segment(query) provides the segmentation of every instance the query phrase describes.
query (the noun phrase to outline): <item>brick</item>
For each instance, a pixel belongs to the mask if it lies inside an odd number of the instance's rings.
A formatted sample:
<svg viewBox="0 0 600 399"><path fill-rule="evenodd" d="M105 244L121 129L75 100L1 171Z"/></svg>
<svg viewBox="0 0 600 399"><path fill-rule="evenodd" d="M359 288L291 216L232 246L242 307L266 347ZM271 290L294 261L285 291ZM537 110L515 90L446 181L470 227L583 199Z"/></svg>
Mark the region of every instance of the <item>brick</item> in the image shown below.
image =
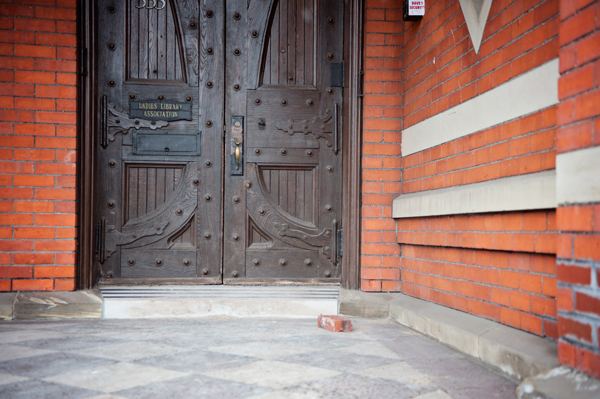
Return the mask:
<svg viewBox="0 0 600 399"><path fill-rule="evenodd" d="M5 30L0 30L0 42L11 43L31 43L31 44L35 42L35 34L32 32L13 31Z"/></svg>
<svg viewBox="0 0 600 399"><path fill-rule="evenodd" d="M12 289L15 291L49 291L53 289L54 284L54 280L50 279L17 279L12 281Z"/></svg>
<svg viewBox="0 0 600 399"><path fill-rule="evenodd" d="M14 55L20 57L48 58L53 59L56 57L56 48L49 46L44 46L21 44L15 44L14 49ZM43 83L49 83L47 82L40 82Z"/></svg>
<svg viewBox="0 0 600 399"><path fill-rule="evenodd" d="M35 266L34 269L34 278L64 278L75 277L75 266Z"/></svg>
<svg viewBox="0 0 600 399"><path fill-rule="evenodd" d="M580 231L578 232L592 231L592 206L571 206L569 207L557 207L557 220L558 228L562 231Z"/></svg>
<svg viewBox="0 0 600 399"><path fill-rule="evenodd" d="M539 275L530 274L526 273L522 273L520 276L520 289L527 292L541 294L542 292L542 277Z"/></svg>
<svg viewBox="0 0 600 399"><path fill-rule="evenodd" d="M35 16L38 18L42 18L54 20L76 20L76 10L69 8L42 7L35 7Z"/></svg>
<svg viewBox="0 0 600 399"><path fill-rule="evenodd" d="M33 216L31 215L20 214L8 213L0 214L0 225L6 225L10 226L19 225L33 225Z"/></svg>
<svg viewBox="0 0 600 399"><path fill-rule="evenodd" d="M25 5L20 5L16 4L14 5L6 4L2 4L0 7L0 15L10 15L16 17L31 17L35 15L35 10L33 6Z"/></svg>
<svg viewBox="0 0 600 399"><path fill-rule="evenodd" d="M559 42L560 46L565 45L590 32L595 29L595 9L592 7L561 23L559 34Z"/></svg>
<svg viewBox="0 0 600 399"><path fill-rule="evenodd" d="M329 331L336 332L348 332L352 331L352 323L350 319L341 316L331 315L320 315L318 318L318 327L323 328Z"/></svg>
<svg viewBox="0 0 600 399"><path fill-rule="evenodd" d="M0 278L32 278L32 268L30 267L17 266L13 267L9 266L0 266Z"/></svg>
<svg viewBox="0 0 600 399"><path fill-rule="evenodd" d="M579 95L575 99L575 119L580 120L598 115L600 114L600 89ZM598 39L600 40L600 36Z"/></svg>
<svg viewBox="0 0 600 399"><path fill-rule="evenodd" d="M43 148L64 149L76 149L76 140L69 138L48 138L42 137L36 139L35 148Z"/></svg>
<svg viewBox="0 0 600 399"><path fill-rule="evenodd" d="M62 240L36 240L35 245L35 251L76 251L76 240Z"/></svg>
<svg viewBox="0 0 600 399"><path fill-rule="evenodd" d="M72 73L76 72L76 62L74 61L55 60L43 59L37 59L35 65L35 69L39 71L50 71L61 72L65 73L68 72L72 72Z"/></svg>
<svg viewBox="0 0 600 399"><path fill-rule="evenodd" d="M592 329L590 325L586 323L582 322L570 318L562 317L558 317L558 328L559 336L563 337L567 337L584 342L591 344L592 342Z"/></svg>
<svg viewBox="0 0 600 399"><path fill-rule="evenodd" d="M588 147L592 145L592 126L591 122L583 122L581 123L561 128L557 130L557 152L560 153Z"/></svg>
<svg viewBox="0 0 600 399"><path fill-rule="evenodd" d="M500 285L504 287L518 289L519 287L519 273L517 272L507 271L501 270L500 273Z"/></svg>
<svg viewBox="0 0 600 399"><path fill-rule="evenodd" d="M21 122L34 122L34 112L30 111L6 110L0 110L0 119L3 119L4 121ZM7 139L3 141L3 145Z"/></svg>
<svg viewBox="0 0 600 399"><path fill-rule="evenodd" d="M40 200L76 200L76 190L72 189L48 189L36 188L35 199Z"/></svg>
<svg viewBox="0 0 600 399"><path fill-rule="evenodd" d="M532 313L539 315L544 316L556 317L556 300L553 298L544 297L536 295L531 295L531 309Z"/></svg>
<svg viewBox="0 0 600 399"><path fill-rule="evenodd" d="M15 30L22 31L50 32L55 32L56 28L56 22L51 20L45 20L30 18L15 18L14 26Z"/></svg>
<svg viewBox="0 0 600 399"><path fill-rule="evenodd" d="M26 175L25 175L14 175L14 186L22 186L45 187L51 187L55 185L55 178L51 176Z"/></svg>
<svg viewBox="0 0 600 399"><path fill-rule="evenodd" d="M43 110L54 111L56 108L56 101L53 99L43 99L21 98L15 98L15 109L31 110L36 111ZM29 127L33 127L33 130L36 130L36 125L31 126ZM14 134L19 134L16 130Z"/></svg>
<svg viewBox="0 0 600 399"><path fill-rule="evenodd" d="M36 136L55 136L56 126L52 125L34 124L23 124L15 123L15 135ZM23 158L23 160L27 160L30 158ZM36 159L30 159L33 160L38 160Z"/></svg>
<svg viewBox="0 0 600 399"><path fill-rule="evenodd" d="M558 340L559 336L558 335L558 327L557 322L551 320L545 319L543 320L544 326L543 324L544 332L544 336L546 336L555 340Z"/></svg>
<svg viewBox="0 0 600 399"><path fill-rule="evenodd" d="M55 263L58 265L75 265L76 261L76 255L73 253L56 253L55 256Z"/></svg>
<svg viewBox="0 0 600 399"><path fill-rule="evenodd" d="M6 292L11 291L11 280L9 279L0 279L0 292Z"/></svg>
<svg viewBox="0 0 600 399"><path fill-rule="evenodd" d="M556 276L558 280L563 283L581 285L591 285L591 269L589 268L571 265L566 265L561 263L557 263L557 272Z"/></svg>
<svg viewBox="0 0 600 399"><path fill-rule="evenodd" d="M600 317L600 298L588 295L585 293L579 292L575 292L575 307L578 312L589 313Z"/></svg>
<svg viewBox="0 0 600 399"><path fill-rule="evenodd" d="M35 218L35 222L36 226L59 226L70 227L76 225L76 215L53 214L47 215L42 214L38 214Z"/></svg>
<svg viewBox="0 0 600 399"><path fill-rule="evenodd" d="M50 253L14 253L13 256L13 264L18 265L29 265L48 264L52 264L54 261L54 255Z"/></svg>
<svg viewBox="0 0 600 399"><path fill-rule="evenodd" d="M381 292L381 281L379 280L367 280L361 279L361 289L366 292Z"/></svg>
<svg viewBox="0 0 600 399"><path fill-rule="evenodd" d="M55 284L54 290L58 291L75 291L76 287L76 283L74 278L60 278L54 280Z"/></svg>
<svg viewBox="0 0 600 399"><path fill-rule="evenodd" d="M574 235L574 255L576 259L589 260L596 261L600 260L600 235Z"/></svg>
<svg viewBox="0 0 600 399"><path fill-rule="evenodd" d="M521 329L538 335L542 335L543 328L542 327L542 319L533 315L525 313L521 313Z"/></svg>
<svg viewBox="0 0 600 399"><path fill-rule="evenodd" d="M566 365L570 367L575 367L575 347L567 343L561 339L558 343L558 359L561 364Z"/></svg>
<svg viewBox="0 0 600 399"><path fill-rule="evenodd" d="M590 61L600 57L600 32L597 32L580 40L577 44L576 50L577 54L577 64L582 65Z"/></svg>
<svg viewBox="0 0 600 399"><path fill-rule="evenodd" d="M45 228L33 227L29 228L25 227L14 227L14 238L21 239L50 239L55 237L55 228Z"/></svg>

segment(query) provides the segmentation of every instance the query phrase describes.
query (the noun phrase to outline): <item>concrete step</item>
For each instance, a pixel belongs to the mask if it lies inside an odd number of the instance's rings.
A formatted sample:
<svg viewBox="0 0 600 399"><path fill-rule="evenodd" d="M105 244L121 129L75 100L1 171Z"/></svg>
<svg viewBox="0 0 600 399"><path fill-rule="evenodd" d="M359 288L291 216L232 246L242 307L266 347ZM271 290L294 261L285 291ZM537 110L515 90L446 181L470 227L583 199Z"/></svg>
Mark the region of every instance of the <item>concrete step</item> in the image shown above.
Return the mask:
<svg viewBox="0 0 600 399"><path fill-rule="evenodd" d="M400 295L390 303L390 318L400 324L418 331L442 343L468 355L484 363L517 381L549 371L559 366L557 358L557 345L555 341L537 336L493 321L453 309L405 295Z"/></svg>
<svg viewBox="0 0 600 399"><path fill-rule="evenodd" d="M337 314L339 286L234 286L218 285L188 286L172 285L170 286L101 286L100 290L103 298L103 318L114 319L125 318L204 317L214 316L227 317L271 317L294 318L315 318L321 314Z"/></svg>

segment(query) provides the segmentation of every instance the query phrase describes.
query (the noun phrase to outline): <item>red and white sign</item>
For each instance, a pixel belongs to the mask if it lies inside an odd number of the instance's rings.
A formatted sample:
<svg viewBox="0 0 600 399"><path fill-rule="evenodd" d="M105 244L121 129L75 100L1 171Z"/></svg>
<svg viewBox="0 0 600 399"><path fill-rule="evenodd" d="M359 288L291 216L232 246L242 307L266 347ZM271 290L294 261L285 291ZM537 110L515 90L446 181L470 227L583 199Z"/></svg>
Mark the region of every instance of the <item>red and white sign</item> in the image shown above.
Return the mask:
<svg viewBox="0 0 600 399"><path fill-rule="evenodd" d="M425 12L425 0L408 0L408 16L424 16Z"/></svg>

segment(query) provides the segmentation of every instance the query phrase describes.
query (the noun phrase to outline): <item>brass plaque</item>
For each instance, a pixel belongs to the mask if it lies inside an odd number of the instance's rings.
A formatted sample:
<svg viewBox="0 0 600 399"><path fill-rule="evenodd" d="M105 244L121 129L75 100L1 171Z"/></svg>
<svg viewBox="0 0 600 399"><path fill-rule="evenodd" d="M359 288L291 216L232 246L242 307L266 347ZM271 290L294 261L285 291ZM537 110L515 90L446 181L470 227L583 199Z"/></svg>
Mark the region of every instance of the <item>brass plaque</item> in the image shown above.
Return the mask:
<svg viewBox="0 0 600 399"><path fill-rule="evenodd" d="M130 108L129 115L130 119L140 119L160 121L192 120L192 102L180 102L168 100L164 100L150 100L130 101Z"/></svg>

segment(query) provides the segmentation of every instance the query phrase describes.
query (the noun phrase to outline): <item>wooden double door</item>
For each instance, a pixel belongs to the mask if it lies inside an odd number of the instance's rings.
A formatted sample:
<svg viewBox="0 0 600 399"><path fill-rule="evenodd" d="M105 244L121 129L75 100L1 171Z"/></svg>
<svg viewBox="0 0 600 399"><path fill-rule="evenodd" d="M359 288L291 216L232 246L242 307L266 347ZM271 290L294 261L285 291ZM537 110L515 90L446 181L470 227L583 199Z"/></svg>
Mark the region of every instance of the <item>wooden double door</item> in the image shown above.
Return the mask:
<svg viewBox="0 0 600 399"><path fill-rule="evenodd" d="M98 101L94 187L96 274L103 283L177 282L218 283L295 281L302 282L333 282L340 278L342 179L342 92L344 83L343 44L343 1L305 0L97 0L96 67Z"/></svg>

